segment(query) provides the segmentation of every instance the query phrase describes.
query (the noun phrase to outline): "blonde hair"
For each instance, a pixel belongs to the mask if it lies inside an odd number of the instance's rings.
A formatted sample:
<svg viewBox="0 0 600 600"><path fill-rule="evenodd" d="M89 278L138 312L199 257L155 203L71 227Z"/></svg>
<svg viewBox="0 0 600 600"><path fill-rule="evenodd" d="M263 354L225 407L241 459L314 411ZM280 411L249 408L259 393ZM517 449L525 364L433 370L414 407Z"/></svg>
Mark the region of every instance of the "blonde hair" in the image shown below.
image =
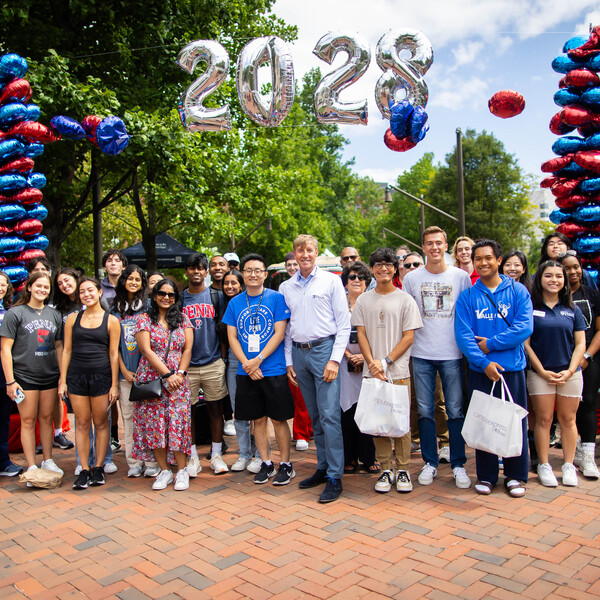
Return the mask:
<svg viewBox="0 0 600 600"><path fill-rule="evenodd" d="M454 266L459 267L460 265L457 255L457 247L459 243L465 241L469 243L472 249L474 242L470 237L464 236L460 236L455 240L452 250L452 256L454 259Z"/></svg>
<svg viewBox="0 0 600 600"><path fill-rule="evenodd" d="M294 239L293 246L294 252L297 248L301 248L309 244L313 244L318 254L318 243L317 239L313 236L308 234L300 234Z"/></svg>
<svg viewBox="0 0 600 600"><path fill-rule="evenodd" d="M439 233L443 234L444 238L447 244L447 235L445 231L439 227L437 226L430 226L425 229L422 236L422 243L424 244L426 236L433 234Z"/></svg>

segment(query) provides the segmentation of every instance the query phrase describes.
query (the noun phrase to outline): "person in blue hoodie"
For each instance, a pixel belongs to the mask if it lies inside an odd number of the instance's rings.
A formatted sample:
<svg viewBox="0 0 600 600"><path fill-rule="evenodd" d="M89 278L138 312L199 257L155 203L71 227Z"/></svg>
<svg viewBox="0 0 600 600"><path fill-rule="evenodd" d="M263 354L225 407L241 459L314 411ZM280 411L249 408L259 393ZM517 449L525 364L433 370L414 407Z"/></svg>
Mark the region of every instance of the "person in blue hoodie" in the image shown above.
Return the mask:
<svg viewBox="0 0 600 600"><path fill-rule="evenodd" d="M469 362L469 396L476 389L489 395L493 383L503 377L512 395L514 402L523 408L527 406L526 380L525 373L526 361L523 343L533 332L533 309L529 293L523 285L499 273L502 256L500 246L496 241L483 239L477 241L472 249L474 267L480 277L472 288L462 291L456 305L455 332L457 344ZM525 484L528 478L528 446L526 422L523 418L523 444L520 457L504 458L505 487L510 496L520 497L525 494ZM476 449L476 466L478 481L475 488L478 493L486 495L491 493L498 480L499 472L498 456Z"/></svg>

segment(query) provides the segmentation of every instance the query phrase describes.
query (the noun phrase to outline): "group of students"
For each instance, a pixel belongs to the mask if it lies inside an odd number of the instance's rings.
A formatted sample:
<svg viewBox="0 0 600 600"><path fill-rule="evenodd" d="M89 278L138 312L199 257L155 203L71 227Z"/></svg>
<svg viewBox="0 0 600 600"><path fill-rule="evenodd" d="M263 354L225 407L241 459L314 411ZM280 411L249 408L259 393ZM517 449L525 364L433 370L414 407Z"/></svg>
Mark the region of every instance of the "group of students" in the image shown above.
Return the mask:
<svg viewBox="0 0 600 600"><path fill-rule="evenodd" d="M420 254L379 248L370 257L368 266L360 260L346 261L341 277L317 268L318 242L311 236L298 236L286 261L291 277L276 291L266 288L267 264L257 253L244 256L238 271L221 256L220 291L204 286L209 267L206 255L196 253L185 262L188 287L182 294L171 280L155 274L150 282L142 268L124 265L123 254L112 250L105 262L109 277L102 282L65 267L56 274L54 296L50 273L33 269L14 307L9 279L0 271L0 295L2 299L1 356L8 397L19 404L21 438L28 469L35 469L35 424L38 420L44 468L63 473L51 458L58 399L68 396L75 416L78 465L74 489L105 483L106 454L111 450L109 417L111 404L120 401L129 477L153 476L153 489L185 490L201 470L196 444L194 412L203 389L212 437L210 464L216 475L229 471L223 459L223 398L231 397L239 455L231 470L253 472L255 484L288 485L295 474L290 458L290 432L287 421L298 413L297 397L304 398L312 424L318 460L317 473L300 483L301 489L328 483L319 501L332 502L340 495L342 473L354 473L361 461L366 471L379 474L374 490L408 492L414 488L410 474L411 434L392 440L360 433L353 419L363 377L373 377L413 388L423 465L417 481L424 486L434 482L441 457L436 420L436 379L440 380L448 432L449 460L457 487L470 488L462 433L466 401L475 389L487 392L502 375L518 404L528 408L521 456L503 459L506 491L515 498L524 495L529 469L528 438L539 459L538 476L543 485L558 485L547 457L554 411L561 426L564 485L577 485L576 464L586 477L599 478L595 462L596 404L600 370L592 359L600 346L600 298L568 239L557 233L546 237L536 275L530 279L525 256L516 250L503 255L496 241L459 238L452 249L456 267L445 264L447 241L445 231L432 226L423 233L424 262ZM499 477L499 457L476 450L477 493L490 494ZM129 403L132 385L161 379L159 398ZM267 420L271 418L280 455L278 471L271 460ZM0 470L7 476L20 471L0 445ZM121 263L118 277L110 278L112 258ZM469 367L465 378L463 354Z"/></svg>

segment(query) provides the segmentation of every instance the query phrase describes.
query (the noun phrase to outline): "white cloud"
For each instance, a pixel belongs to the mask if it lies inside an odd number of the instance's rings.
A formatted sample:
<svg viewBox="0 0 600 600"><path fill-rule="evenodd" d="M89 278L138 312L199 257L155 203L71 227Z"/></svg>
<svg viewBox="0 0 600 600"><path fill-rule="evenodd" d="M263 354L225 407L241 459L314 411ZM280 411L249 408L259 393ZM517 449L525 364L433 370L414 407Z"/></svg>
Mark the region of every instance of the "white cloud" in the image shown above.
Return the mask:
<svg viewBox="0 0 600 600"><path fill-rule="evenodd" d="M360 177L371 177L375 182L388 183L393 183L397 181L398 176L404 172L404 169L400 168L391 169L377 168L368 168L356 171Z"/></svg>
<svg viewBox="0 0 600 600"><path fill-rule="evenodd" d="M481 52L484 46L483 42L479 41L470 41L472 42L461 43L457 48L452 51L454 56L455 62L454 68L456 68L473 62L481 57Z"/></svg>
<svg viewBox="0 0 600 600"><path fill-rule="evenodd" d="M586 14L582 22L576 26L576 33L579 35L587 35L589 32L589 27L591 23L593 27L600 25L600 10L594 10Z"/></svg>
<svg viewBox="0 0 600 600"><path fill-rule="evenodd" d="M469 107L475 110L480 110L484 107L487 108L487 103L489 95L489 86L487 82L476 76L471 76L465 79L455 76L433 80L429 86L430 96L428 107L441 107L453 110L461 110Z"/></svg>

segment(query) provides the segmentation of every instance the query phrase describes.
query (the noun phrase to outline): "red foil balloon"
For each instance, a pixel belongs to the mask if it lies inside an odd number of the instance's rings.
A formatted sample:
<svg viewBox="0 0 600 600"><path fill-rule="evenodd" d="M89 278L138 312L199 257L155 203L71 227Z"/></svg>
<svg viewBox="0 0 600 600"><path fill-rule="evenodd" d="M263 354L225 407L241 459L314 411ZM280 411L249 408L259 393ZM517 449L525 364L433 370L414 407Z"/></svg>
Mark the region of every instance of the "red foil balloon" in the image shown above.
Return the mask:
<svg viewBox="0 0 600 600"><path fill-rule="evenodd" d="M403 138L396 138L389 127L384 136L384 142L386 146L390 149L394 151L400 152L404 152L413 148L417 145L415 141L414 143L408 136Z"/></svg>
<svg viewBox="0 0 600 600"><path fill-rule="evenodd" d="M577 127L583 125L593 122L597 119L597 115L591 111L581 106L573 105L568 105L560 113L562 122L568 125Z"/></svg>
<svg viewBox="0 0 600 600"><path fill-rule="evenodd" d="M554 176L550 176L543 179L540 183L540 187L543 188L551 188L559 179L560 178Z"/></svg>
<svg viewBox="0 0 600 600"><path fill-rule="evenodd" d="M29 82L24 79L15 79L6 85L0 94L0 104L12 101L20 102L26 104L32 96L32 91Z"/></svg>
<svg viewBox="0 0 600 600"><path fill-rule="evenodd" d="M600 172L600 150L590 150L576 153L574 157L574 162L578 165L586 169L593 171Z"/></svg>
<svg viewBox="0 0 600 600"><path fill-rule="evenodd" d="M37 219L25 219L16 223L13 229L15 233L24 237L29 237L42 232L43 226L41 222Z"/></svg>
<svg viewBox="0 0 600 600"><path fill-rule="evenodd" d="M47 143L54 142L60 140L61 136L53 131L53 130L38 122L34 121L23 121L11 127L7 132L11 135L20 135L30 142Z"/></svg>
<svg viewBox="0 0 600 600"><path fill-rule="evenodd" d="M559 112L554 115L551 120L549 125L550 131L556 135L564 135L574 131L575 128L567 125L562 122L561 117L561 113Z"/></svg>
<svg viewBox="0 0 600 600"><path fill-rule="evenodd" d="M10 173L14 172L21 173L28 173L33 169L34 165L34 160L26 157L22 157L0 166L0 174Z"/></svg>
<svg viewBox="0 0 600 600"><path fill-rule="evenodd" d="M594 72L587 69L574 69L568 73L561 79L561 83L565 82L563 87L573 86L574 87L591 87L600 85L600 77Z"/></svg>
<svg viewBox="0 0 600 600"><path fill-rule="evenodd" d="M41 250L37 249L29 249L21 252L13 258L18 261L22 264L27 264L31 259L45 257L45 253Z"/></svg>
<svg viewBox="0 0 600 600"><path fill-rule="evenodd" d="M589 197L578 194L574 194L569 196L558 198L555 199L555 203L558 208L565 209L571 209L581 205L586 204L594 199Z"/></svg>
<svg viewBox="0 0 600 600"><path fill-rule="evenodd" d="M25 205L39 204L42 200L43 194L39 189L30 187L22 190L12 195L0 194L0 203L10 203L19 202Z"/></svg>
<svg viewBox="0 0 600 600"><path fill-rule="evenodd" d="M565 167L570 163L573 158L574 154L568 154L563 156L551 159L545 162L541 166L541 171L547 173L553 173Z"/></svg>
<svg viewBox="0 0 600 600"><path fill-rule="evenodd" d="M588 40L582 45L567 51L568 56L573 59L584 59L597 54L600 50L600 26L595 26Z"/></svg>
<svg viewBox="0 0 600 600"><path fill-rule="evenodd" d="M574 193L576 189L579 185L585 178L569 179L564 178L560 178L557 182L552 185L551 190L552 194L556 197L563 197L568 196Z"/></svg>
<svg viewBox="0 0 600 600"><path fill-rule="evenodd" d="M556 232L561 233L567 237L571 238L586 234L593 233L595 230L595 226L583 225L569 222L560 224L556 228Z"/></svg>
<svg viewBox="0 0 600 600"><path fill-rule="evenodd" d="M521 94L512 90L501 90L493 95L488 102L488 106L491 113L501 118L510 118L518 115L525 109L525 100Z"/></svg>

